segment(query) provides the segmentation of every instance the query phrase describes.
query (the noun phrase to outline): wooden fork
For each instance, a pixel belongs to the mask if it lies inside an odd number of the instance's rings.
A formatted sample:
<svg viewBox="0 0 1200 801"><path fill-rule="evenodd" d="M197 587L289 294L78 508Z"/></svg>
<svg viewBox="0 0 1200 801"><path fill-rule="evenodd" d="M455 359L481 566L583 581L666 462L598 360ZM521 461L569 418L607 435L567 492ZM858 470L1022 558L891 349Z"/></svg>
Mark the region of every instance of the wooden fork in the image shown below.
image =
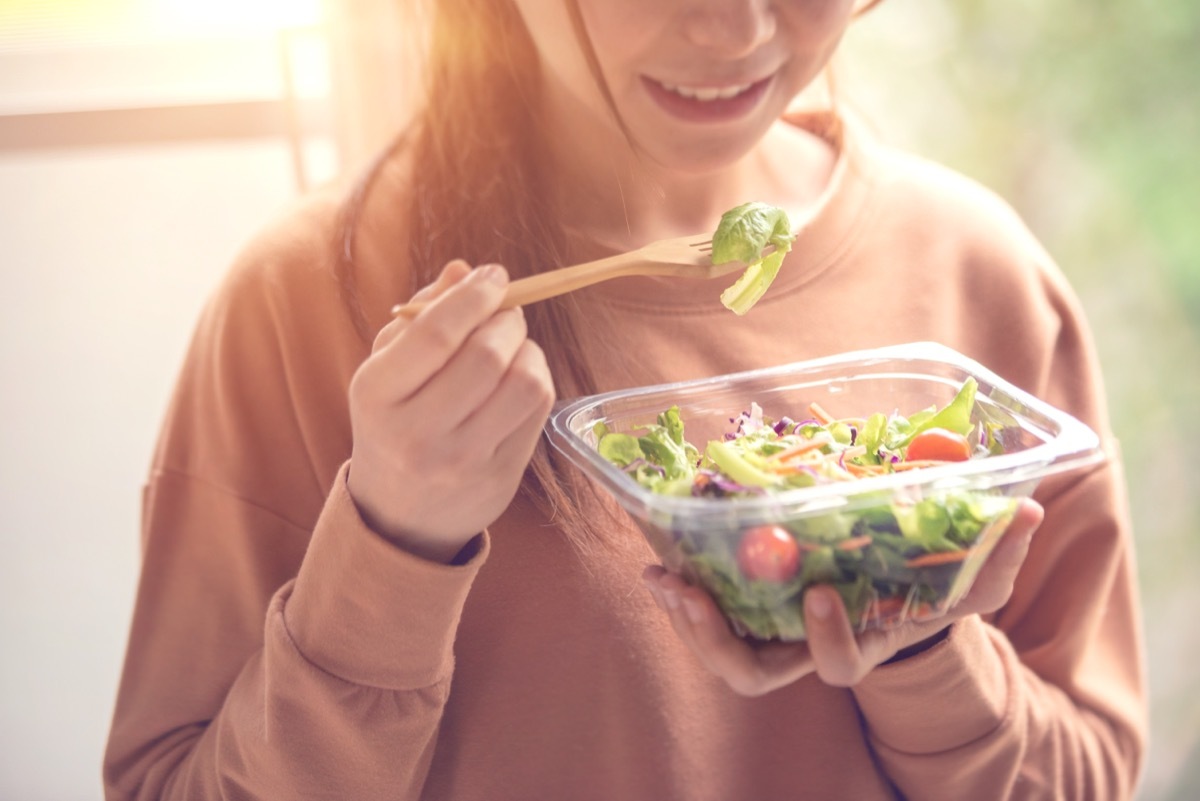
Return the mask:
<svg viewBox="0 0 1200 801"><path fill-rule="evenodd" d="M633 251L540 273L513 281L509 284L501 309L524 305L559 295L614 278L632 276L673 276L695 278L713 278L744 269L746 264L735 261L714 266L711 259L711 236L691 236L655 241ZM413 316L429 305L424 300L393 306L393 316Z"/></svg>

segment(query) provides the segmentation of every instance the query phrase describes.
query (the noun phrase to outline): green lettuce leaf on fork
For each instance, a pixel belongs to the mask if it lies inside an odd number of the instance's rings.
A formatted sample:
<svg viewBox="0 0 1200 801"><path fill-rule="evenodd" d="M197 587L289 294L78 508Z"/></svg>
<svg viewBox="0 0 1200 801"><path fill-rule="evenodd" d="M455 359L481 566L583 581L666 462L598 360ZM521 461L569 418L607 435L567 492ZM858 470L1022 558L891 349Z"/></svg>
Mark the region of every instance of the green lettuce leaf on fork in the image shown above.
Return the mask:
<svg viewBox="0 0 1200 801"><path fill-rule="evenodd" d="M785 256L795 240L787 215L782 209L764 203L752 201L733 208L723 215L713 236L712 260L715 265L736 261L745 262L748 266L739 279L722 293L720 302L736 314L743 315L763 296L778 273ZM763 253L769 246L775 248L769 253Z"/></svg>

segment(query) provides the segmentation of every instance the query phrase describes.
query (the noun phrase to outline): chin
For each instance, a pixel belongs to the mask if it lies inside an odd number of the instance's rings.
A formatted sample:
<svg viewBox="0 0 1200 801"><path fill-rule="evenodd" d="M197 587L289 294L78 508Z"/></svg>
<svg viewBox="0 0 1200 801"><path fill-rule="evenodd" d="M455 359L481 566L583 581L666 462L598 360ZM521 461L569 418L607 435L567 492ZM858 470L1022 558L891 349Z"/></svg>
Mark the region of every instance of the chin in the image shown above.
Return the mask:
<svg viewBox="0 0 1200 801"><path fill-rule="evenodd" d="M699 176L716 173L733 166L745 158L761 140L761 135L738 140L722 139L718 141L686 143L682 142L657 144L642 147L643 154L662 169L686 175Z"/></svg>

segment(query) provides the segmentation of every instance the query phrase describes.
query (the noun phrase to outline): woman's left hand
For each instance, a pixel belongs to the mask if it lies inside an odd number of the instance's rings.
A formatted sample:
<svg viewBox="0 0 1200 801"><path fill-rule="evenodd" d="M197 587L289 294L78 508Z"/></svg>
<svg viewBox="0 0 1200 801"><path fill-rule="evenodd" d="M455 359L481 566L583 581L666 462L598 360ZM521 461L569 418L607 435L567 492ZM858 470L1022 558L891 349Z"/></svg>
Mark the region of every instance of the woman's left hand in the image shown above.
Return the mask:
<svg viewBox="0 0 1200 801"><path fill-rule="evenodd" d="M681 577L655 565L647 568L643 577L653 597L669 616L674 630L707 668L744 696L761 696L814 672L827 684L847 688L861 681L871 670L905 650L920 649L923 643L939 637L954 621L968 616L993 612L1006 603L1029 548L1030 541L1043 516L1042 507L1032 500L1024 500L967 594L942 617L922 622L908 622L891 629L855 633L837 591L829 586L814 586L804 593L804 612L807 641L795 643L752 643L734 634L711 597L703 589L690 586Z"/></svg>

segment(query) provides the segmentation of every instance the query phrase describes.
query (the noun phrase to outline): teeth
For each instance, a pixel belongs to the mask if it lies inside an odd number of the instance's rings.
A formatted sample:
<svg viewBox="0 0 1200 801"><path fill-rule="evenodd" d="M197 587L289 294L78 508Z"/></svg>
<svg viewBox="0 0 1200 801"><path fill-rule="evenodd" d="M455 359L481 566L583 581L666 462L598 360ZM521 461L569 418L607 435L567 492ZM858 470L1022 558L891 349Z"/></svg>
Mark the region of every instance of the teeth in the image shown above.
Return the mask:
<svg viewBox="0 0 1200 801"><path fill-rule="evenodd" d="M722 88L708 87L693 87L662 84L665 88L686 98L707 102L720 99L728 99L736 96L750 88L753 84L747 84Z"/></svg>

